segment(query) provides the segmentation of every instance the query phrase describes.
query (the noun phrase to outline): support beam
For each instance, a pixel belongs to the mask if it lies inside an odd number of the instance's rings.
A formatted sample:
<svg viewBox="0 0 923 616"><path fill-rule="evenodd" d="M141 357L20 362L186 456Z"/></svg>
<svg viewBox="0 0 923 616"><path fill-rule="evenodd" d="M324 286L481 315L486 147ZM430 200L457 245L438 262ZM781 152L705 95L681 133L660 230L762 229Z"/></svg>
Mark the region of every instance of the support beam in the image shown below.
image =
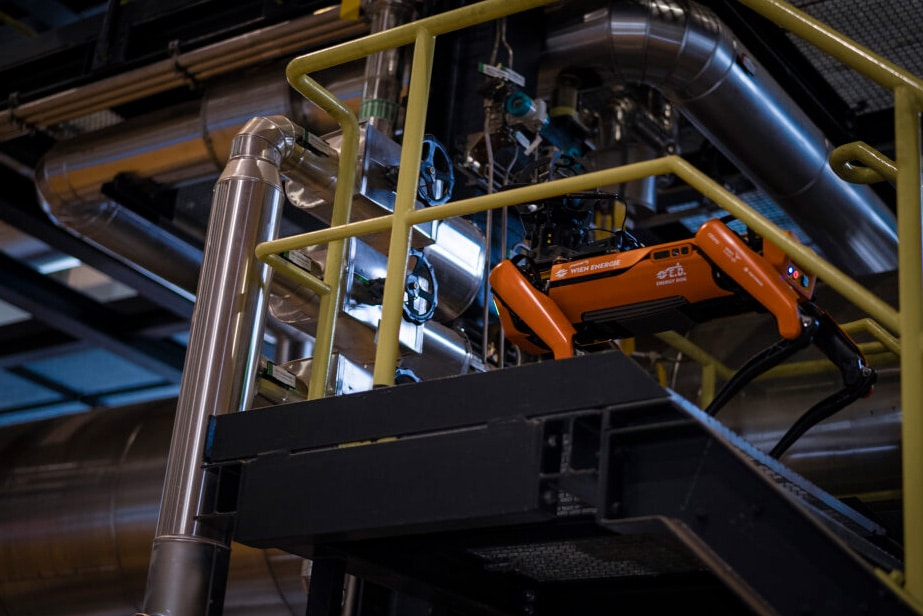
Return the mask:
<svg viewBox="0 0 923 616"><path fill-rule="evenodd" d="M105 306L35 271L4 254L0 254L0 299L27 311L37 319L67 334L72 335L105 349L157 374L170 382L179 382L185 353L179 345L152 340L135 338L133 331L124 323L124 318Z"/></svg>

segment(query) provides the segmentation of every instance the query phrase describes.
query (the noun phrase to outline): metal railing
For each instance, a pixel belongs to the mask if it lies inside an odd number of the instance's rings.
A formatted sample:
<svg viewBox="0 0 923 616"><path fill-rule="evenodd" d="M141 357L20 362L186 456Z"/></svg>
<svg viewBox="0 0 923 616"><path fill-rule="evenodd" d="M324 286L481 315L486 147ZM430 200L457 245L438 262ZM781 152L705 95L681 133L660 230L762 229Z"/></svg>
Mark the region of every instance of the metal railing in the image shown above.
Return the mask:
<svg viewBox="0 0 923 616"><path fill-rule="evenodd" d="M893 179L897 188L899 310L896 324L877 319L892 332L900 335L901 364L902 450L905 566L902 588L918 608L923 604L923 532L918 521L923 520L923 274L920 269L923 244L921 237L921 129L920 114L923 109L923 81L808 15L779 0L739 0L745 5L810 43L834 58L893 92L895 97L895 162L866 147L856 159L886 179Z"/></svg>
<svg viewBox="0 0 923 616"><path fill-rule="evenodd" d="M435 41L436 36L547 4L554 0L487 0L296 58L287 66L287 79L298 92L324 109L341 124L343 135L331 228L260 244L257 257L322 295L309 391L310 399L324 396L339 301L346 238L374 232L391 231L389 256L373 378L376 385L392 385L398 356L402 298L411 229L415 224L485 211L664 174L673 174L788 253L806 271L822 280L872 318L849 326L870 331L884 347L900 355L901 381L903 416L902 442L904 478L905 569L902 581L882 574L908 601L919 607L923 602L923 531L917 522L923 519L923 377L923 289L920 203L921 175L920 112L923 107L923 82L781 0L738 0L742 3L896 93L896 163L863 144L851 144L835 153L832 160L842 177L861 182L894 180L897 188L900 312L789 236L680 157L670 156L422 209L414 210ZM349 222L360 132L355 116L307 74L410 43L414 48L394 213L368 220ZM329 245L323 281L283 261L279 253L325 243ZM713 388L715 377L728 378L730 370L706 354L701 356L706 386Z"/></svg>

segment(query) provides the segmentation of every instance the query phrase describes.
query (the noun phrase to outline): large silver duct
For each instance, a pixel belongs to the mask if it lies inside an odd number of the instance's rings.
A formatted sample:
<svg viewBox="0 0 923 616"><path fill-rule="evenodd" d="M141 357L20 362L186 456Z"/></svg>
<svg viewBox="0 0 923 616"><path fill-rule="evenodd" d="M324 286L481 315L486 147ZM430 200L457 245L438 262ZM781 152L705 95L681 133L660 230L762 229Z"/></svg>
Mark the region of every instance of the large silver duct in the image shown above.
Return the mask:
<svg viewBox="0 0 923 616"><path fill-rule="evenodd" d="M707 138L737 165L743 173L788 212L833 263L854 276L892 270L897 267L897 236L894 216L869 187L847 184L833 173L826 161L831 147L821 132L712 12L688 0L624 0L584 14L578 23L553 30L548 38L547 57L558 70L569 66L592 67L619 83L642 83L661 90Z"/></svg>
<svg viewBox="0 0 923 616"><path fill-rule="evenodd" d="M214 85L200 103L173 108L108 128L89 135L60 142L44 157L35 172L36 184L42 206L52 219L64 228L177 289L189 293L194 292L202 257L200 251L141 215L110 200L103 193L103 186L122 172L170 186L218 174L228 157L231 141L245 122L255 116L280 115L293 118L301 125L320 132L331 129L334 123L325 113L307 101L295 98L294 92L280 76L281 69ZM354 108L358 108L362 87L361 64L353 64L320 77L335 94Z"/></svg>
<svg viewBox="0 0 923 616"><path fill-rule="evenodd" d="M78 415L9 427L0 432L0 569L0 614L7 616L124 616L140 609L156 521L176 401L172 400L116 409L104 409ZM224 613L228 616L293 616L305 613L306 597L300 576L302 559L274 550L264 551L233 544Z"/></svg>

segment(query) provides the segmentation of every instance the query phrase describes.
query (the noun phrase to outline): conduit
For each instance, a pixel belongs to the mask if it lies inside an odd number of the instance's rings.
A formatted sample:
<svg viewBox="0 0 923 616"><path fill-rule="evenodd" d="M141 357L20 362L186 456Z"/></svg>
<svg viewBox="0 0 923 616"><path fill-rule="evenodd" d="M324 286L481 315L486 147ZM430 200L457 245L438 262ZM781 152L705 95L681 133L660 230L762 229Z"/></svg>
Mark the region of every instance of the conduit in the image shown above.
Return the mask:
<svg viewBox="0 0 923 616"><path fill-rule="evenodd" d="M295 136L304 131L285 117L253 118L234 139L227 166L215 186L205 251L168 458L160 514L155 535L143 610L150 614L207 614L209 602L221 597L201 575L211 573L216 585L226 580L230 547L227 530L200 517L207 512L207 495L214 487L215 477L202 470L209 416L252 408L270 277L269 267L255 259L256 245L277 237L284 197L279 168L295 147Z"/></svg>
<svg viewBox="0 0 923 616"><path fill-rule="evenodd" d="M365 22L340 20L335 9L270 26L162 60L147 66L0 111L0 140L7 140L21 135L31 130L48 128L58 123L176 88L186 86L277 58L286 58L308 49L321 48L335 42L365 34L369 28Z"/></svg>

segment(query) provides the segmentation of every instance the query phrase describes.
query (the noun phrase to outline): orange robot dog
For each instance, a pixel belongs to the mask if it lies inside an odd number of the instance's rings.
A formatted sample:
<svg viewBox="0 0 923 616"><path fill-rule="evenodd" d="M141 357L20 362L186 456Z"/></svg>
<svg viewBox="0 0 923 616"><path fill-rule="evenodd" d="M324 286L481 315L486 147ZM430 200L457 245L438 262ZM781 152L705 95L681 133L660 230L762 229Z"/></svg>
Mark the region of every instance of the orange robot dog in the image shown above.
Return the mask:
<svg viewBox="0 0 923 616"><path fill-rule="evenodd" d="M871 391L877 376L855 344L826 313L813 303L815 280L800 270L776 245L764 240L756 251L717 218L703 224L692 239L645 247L632 238L628 251L612 248L613 242L604 242L602 248L583 241L584 249L572 242L571 250L557 251L556 256L540 264L533 256L547 256L549 230L555 226L548 216L542 224L532 225L532 254L503 261L492 270L490 280L505 336L524 351L538 355L551 353L556 359L571 357L577 349L590 350L609 340L670 329L679 329L727 311L729 303L735 312L742 308L740 300L752 300L774 316L782 340L750 359L720 391L706 411L713 415L751 380L813 342L840 370L844 383L843 389L816 404L798 420L770 453L778 458L808 429Z"/></svg>

